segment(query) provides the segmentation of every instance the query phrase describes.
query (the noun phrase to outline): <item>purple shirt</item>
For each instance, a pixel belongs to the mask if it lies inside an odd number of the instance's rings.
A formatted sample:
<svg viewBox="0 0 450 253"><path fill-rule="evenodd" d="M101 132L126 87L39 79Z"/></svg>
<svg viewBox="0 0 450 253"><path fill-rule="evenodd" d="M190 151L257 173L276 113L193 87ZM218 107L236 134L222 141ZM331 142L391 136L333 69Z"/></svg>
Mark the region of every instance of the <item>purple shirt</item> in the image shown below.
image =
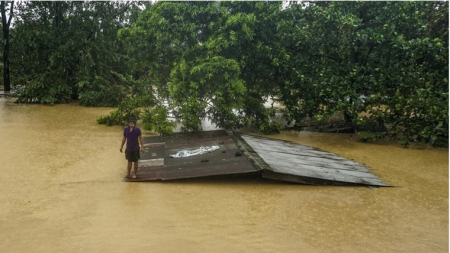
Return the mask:
<svg viewBox="0 0 450 253"><path fill-rule="evenodd" d="M126 127L124 130L124 135L126 138L127 139L126 144L126 150L130 151L134 151L139 150L139 145L138 138L141 134L141 130L137 127L135 126L133 130L130 133L129 127Z"/></svg>

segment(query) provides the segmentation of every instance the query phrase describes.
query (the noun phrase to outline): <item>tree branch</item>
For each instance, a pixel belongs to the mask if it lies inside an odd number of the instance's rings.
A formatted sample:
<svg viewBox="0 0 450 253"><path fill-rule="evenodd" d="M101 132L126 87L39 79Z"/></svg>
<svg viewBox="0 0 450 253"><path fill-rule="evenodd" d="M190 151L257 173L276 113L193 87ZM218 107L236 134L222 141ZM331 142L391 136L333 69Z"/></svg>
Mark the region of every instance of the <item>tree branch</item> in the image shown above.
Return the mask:
<svg viewBox="0 0 450 253"><path fill-rule="evenodd" d="M10 26L13 15L13 9L14 1L12 1L11 4L10 14L9 19L7 24L8 28Z"/></svg>
<svg viewBox="0 0 450 253"><path fill-rule="evenodd" d="M2 23L5 28L6 26L7 22L6 24L5 8L5 1L1 1L0 3L0 7L2 18Z"/></svg>

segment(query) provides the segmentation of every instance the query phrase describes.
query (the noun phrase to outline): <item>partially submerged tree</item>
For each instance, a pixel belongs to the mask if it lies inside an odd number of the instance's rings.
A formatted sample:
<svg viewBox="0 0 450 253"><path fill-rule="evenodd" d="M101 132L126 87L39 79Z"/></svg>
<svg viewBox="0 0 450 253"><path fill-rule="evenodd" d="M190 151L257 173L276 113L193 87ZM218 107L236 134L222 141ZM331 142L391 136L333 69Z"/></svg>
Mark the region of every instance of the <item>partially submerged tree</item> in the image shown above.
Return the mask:
<svg viewBox="0 0 450 253"><path fill-rule="evenodd" d="M375 123L388 126L392 134L402 133L406 143L409 138L415 137L421 141L433 141L440 136L445 137L445 131L448 127L448 59L448 41L441 35L448 33L448 2L328 2L294 3L283 8L279 2L190 2L178 3L158 2L142 13L136 23L130 27L119 31L120 38L127 47L129 56L135 60L134 71L156 86L160 95L188 131L200 130L200 120L208 117L220 127L235 128L251 123L257 126L263 134L281 129L268 120L271 110L263 106L269 97L286 106L288 120L299 122L306 116L322 119L334 114L343 114L345 122L356 129L359 124Z"/></svg>
<svg viewBox="0 0 450 253"><path fill-rule="evenodd" d="M360 124L366 124L370 121L387 125L392 134L402 133L403 143L407 146L410 139L426 142L436 143L437 138L447 140L448 122L448 39L442 40L442 35L448 34L448 2L316 2L307 6L293 5L285 11L292 19L285 18L276 36L284 45L290 57L281 63L284 68L285 84L280 86L280 98L286 106L292 120L301 120L305 115L321 118L343 112L346 121L355 128Z"/></svg>
<svg viewBox="0 0 450 253"><path fill-rule="evenodd" d="M133 2L57 2L25 2L20 7L20 15L15 23L13 55L14 59L14 84L24 85L24 89L19 92L18 102L53 103L67 102L76 99L80 99L82 105L95 106L116 106L133 87L133 81L129 73L122 47L117 40L117 31L127 25L131 14L130 10L137 5Z"/></svg>
<svg viewBox="0 0 450 253"><path fill-rule="evenodd" d="M0 1L0 9L2 21L3 55L3 78L4 90L8 92L11 90L10 71L10 59L9 55L10 51L10 35L9 37L11 23L13 16L14 8L14 1L10 1L10 6L8 10L7 4L8 5L7 1ZM9 10L9 15L8 13Z"/></svg>
<svg viewBox="0 0 450 253"><path fill-rule="evenodd" d="M136 24L119 32L120 38L127 46L130 56L136 60L135 71L146 74L156 87L160 96L164 98L177 119L181 121L186 131L200 130L200 119L209 118L220 127L229 128L237 128L253 122L264 132L269 133L274 123L269 122L268 113L263 104L272 93L277 79L272 70L271 50L274 43L269 37L277 25L268 22L280 9L281 3L233 3L211 2L189 2L179 3L159 2L143 12Z"/></svg>
<svg viewBox="0 0 450 253"><path fill-rule="evenodd" d="M17 6L18 11L12 31L11 64L13 85L25 85L17 102L58 103L79 99L82 105L97 106L120 106L114 113L98 121L107 124L121 124L129 114L143 119L146 128L168 133L173 124L165 116L172 115L183 124L183 131L201 130L201 119L208 118L219 127L231 129L253 124L263 133L278 132L282 127L269 119L274 110L263 105L270 99L285 106L288 120L299 122L306 117L326 118L341 113L347 125L357 129L359 125L378 124L387 126L390 134L401 134L405 146L412 140L448 146L448 2L318 2L294 3L284 5L280 2L160 2L143 4L146 10L141 10L135 2L26 2Z"/></svg>

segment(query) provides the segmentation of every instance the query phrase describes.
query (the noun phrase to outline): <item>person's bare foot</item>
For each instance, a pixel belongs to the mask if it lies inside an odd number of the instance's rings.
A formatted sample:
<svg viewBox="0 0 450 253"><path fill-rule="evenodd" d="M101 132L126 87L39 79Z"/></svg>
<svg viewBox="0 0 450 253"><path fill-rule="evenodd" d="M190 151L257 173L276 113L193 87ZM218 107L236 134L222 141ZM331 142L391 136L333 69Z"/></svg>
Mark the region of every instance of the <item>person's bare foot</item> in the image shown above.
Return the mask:
<svg viewBox="0 0 450 253"><path fill-rule="evenodd" d="M132 179L136 179L136 175L134 174L133 173Z"/></svg>
<svg viewBox="0 0 450 253"><path fill-rule="evenodd" d="M130 175L128 174L123 177L124 178L130 178Z"/></svg>

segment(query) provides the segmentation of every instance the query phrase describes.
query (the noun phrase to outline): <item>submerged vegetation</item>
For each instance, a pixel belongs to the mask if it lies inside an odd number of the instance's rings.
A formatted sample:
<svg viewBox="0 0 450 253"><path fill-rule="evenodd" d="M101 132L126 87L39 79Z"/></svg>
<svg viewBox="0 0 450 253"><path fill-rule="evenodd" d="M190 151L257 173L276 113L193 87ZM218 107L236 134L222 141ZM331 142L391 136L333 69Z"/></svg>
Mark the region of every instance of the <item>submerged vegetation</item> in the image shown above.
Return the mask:
<svg viewBox="0 0 450 253"><path fill-rule="evenodd" d="M283 106L288 122L296 124L306 117L314 117L320 121L341 113L346 125L358 129L362 126L375 125L385 127L382 133L359 132L358 137L363 141L371 141L390 136L400 137L402 145L408 146L410 142L429 143L435 146L448 146L449 113L448 108L448 1L427 2L207 2L58 2L22 2L15 8L14 25L10 30L10 69L12 85L24 87L17 92L18 102L51 104L79 100L83 106L105 106L118 107L109 115L98 118L98 123L110 125L122 124L129 115L141 118L145 128L165 134L170 134L175 124L167 120L169 113L183 125L182 131L201 131L201 119L208 118L220 128L234 129L253 124L264 134L279 132L283 127L270 119L274 109L263 106L269 99Z"/></svg>

